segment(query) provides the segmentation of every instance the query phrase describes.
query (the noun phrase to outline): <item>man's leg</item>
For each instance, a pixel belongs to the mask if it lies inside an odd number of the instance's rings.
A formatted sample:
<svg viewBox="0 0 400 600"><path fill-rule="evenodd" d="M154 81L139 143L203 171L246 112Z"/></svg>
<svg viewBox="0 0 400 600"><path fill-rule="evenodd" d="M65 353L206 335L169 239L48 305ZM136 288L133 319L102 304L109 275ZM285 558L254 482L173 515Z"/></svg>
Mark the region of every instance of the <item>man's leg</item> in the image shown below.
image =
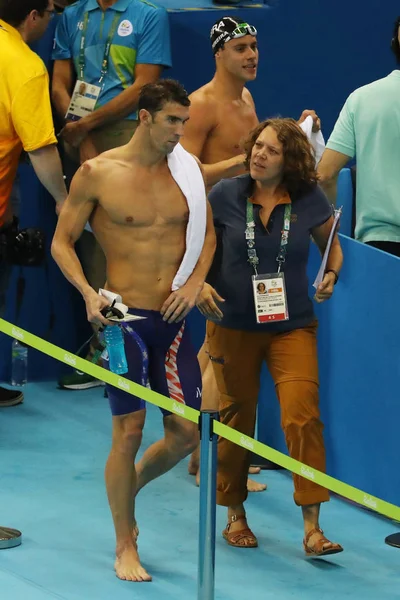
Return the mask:
<svg viewBox="0 0 400 600"><path fill-rule="evenodd" d="M201 404L202 386L201 373L195 350L191 342L186 322L169 324L162 321L162 316L158 315L155 325L157 337L150 349L149 380L152 389L172 399L177 403L181 403L199 409ZM138 478L138 490L152 480L168 471L182 459L189 455L197 446L199 442L199 435L197 425L163 410L165 437L148 448L137 466Z"/></svg>
<svg viewBox="0 0 400 600"><path fill-rule="evenodd" d="M111 385L107 385L108 398L113 418L113 434L111 451L107 462L105 475L108 496L116 533L116 558L115 569L119 578L134 581L149 581L150 577L141 566L138 558L136 540L137 536L134 509L134 499L136 492L137 481L134 463L142 438L142 431L145 419L145 402L141 399ZM130 380L142 384L147 377L146 366L144 358L148 348L142 338L133 328L142 329L141 334L146 335L147 319L136 322L130 327L124 330L125 351L128 365L128 372L125 376ZM103 359L104 368L109 368L109 363L107 359Z"/></svg>
<svg viewBox="0 0 400 600"><path fill-rule="evenodd" d="M209 358L208 349L207 336L198 354L198 359L202 376L202 397L201 410L213 410L218 411L219 407L219 395L211 362ZM190 458L188 469L189 474L196 475L196 482L199 486L200 447L199 445L198 445Z"/></svg>
<svg viewBox="0 0 400 600"><path fill-rule="evenodd" d="M184 458L189 455L198 444L199 436L197 425L178 416L170 414L164 417L164 438L153 444L146 450L136 469L138 475L137 492L139 492L146 484L169 471L171 469Z"/></svg>
<svg viewBox="0 0 400 600"><path fill-rule="evenodd" d="M121 579L132 581L150 581L151 577L140 564L136 543L132 536L134 517L133 511L136 482L135 458L141 443L143 429L145 418L145 409L134 413L113 417L112 447L106 464L105 475L107 493L114 524L116 537L116 557L115 568L117 576Z"/></svg>

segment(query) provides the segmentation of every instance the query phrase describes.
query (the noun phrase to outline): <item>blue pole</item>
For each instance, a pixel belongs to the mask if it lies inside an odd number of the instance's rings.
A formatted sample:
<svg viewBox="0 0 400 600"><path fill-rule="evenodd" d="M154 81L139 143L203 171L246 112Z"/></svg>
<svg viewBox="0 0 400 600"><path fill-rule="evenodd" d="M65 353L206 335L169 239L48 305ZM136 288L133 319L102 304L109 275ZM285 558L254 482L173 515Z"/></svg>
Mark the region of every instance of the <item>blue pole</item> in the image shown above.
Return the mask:
<svg viewBox="0 0 400 600"><path fill-rule="evenodd" d="M218 413L214 411L201 411L199 424L200 428L200 515L199 540L198 596L198 600L214 600L215 568L215 538L216 516L216 482L217 460L217 437L214 433L213 428L214 420L218 420Z"/></svg>

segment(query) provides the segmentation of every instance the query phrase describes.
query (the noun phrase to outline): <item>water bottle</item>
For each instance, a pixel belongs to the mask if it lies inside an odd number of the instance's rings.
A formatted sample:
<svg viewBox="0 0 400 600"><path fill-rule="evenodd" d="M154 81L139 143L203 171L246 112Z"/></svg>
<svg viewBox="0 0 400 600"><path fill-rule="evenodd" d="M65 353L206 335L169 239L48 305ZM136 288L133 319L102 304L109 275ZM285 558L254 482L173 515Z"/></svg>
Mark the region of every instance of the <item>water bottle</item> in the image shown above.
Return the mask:
<svg viewBox="0 0 400 600"><path fill-rule="evenodd" d="M28 347L16 339L14 339L12 343L12 354L11 377L11 386L24 386L27 382L28 353Z"/></svg>
<svg viewBox="0 0 400 600"><path fill-rule="evenodd" d="M109 366L110 371L119 375L129 372L125 352L125 348L123 335L121 327L117 325L114 326L107 326L104 331L104 338L108 354Z"/></svg>

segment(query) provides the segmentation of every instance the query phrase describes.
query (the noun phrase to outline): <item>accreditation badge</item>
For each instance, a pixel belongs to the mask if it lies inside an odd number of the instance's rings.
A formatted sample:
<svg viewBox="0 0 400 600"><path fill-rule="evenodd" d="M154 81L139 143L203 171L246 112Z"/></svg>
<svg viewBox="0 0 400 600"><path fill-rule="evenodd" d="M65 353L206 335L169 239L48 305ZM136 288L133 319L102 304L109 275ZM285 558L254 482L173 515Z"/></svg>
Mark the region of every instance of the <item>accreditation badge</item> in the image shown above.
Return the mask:
<svg viewBox="0 0 400 600"><path fill-rule="evenodd" d="M255 306L256 318L258 323L285 321L289 319L284 272L278 273L253 275L252 279L252 283Z"/></svg>
<svg viewBox="0 0 400 600"><path fill-rule="evenodd" d="M84 117L91 113L94 109L101 91L101 87L95 85L89 84L82 80L77 80L65 118L67 120L72 121L76 121L83 117Z"/></svg>

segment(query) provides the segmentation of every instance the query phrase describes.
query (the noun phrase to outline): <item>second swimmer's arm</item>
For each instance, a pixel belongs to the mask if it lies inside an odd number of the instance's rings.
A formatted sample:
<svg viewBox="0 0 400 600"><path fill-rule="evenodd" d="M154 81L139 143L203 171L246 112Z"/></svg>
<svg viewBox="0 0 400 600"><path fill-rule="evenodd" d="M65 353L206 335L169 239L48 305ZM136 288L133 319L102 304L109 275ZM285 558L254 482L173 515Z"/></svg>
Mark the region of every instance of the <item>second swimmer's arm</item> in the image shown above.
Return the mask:
<svg viewBox="0 0 400 600"><path fill-rule="evenodd" d="M203 168L207 187L210 188L222 179L231 178L245 173L246 169L244 163L246 155L242 154L214 164L203 164Z"/></svg>

